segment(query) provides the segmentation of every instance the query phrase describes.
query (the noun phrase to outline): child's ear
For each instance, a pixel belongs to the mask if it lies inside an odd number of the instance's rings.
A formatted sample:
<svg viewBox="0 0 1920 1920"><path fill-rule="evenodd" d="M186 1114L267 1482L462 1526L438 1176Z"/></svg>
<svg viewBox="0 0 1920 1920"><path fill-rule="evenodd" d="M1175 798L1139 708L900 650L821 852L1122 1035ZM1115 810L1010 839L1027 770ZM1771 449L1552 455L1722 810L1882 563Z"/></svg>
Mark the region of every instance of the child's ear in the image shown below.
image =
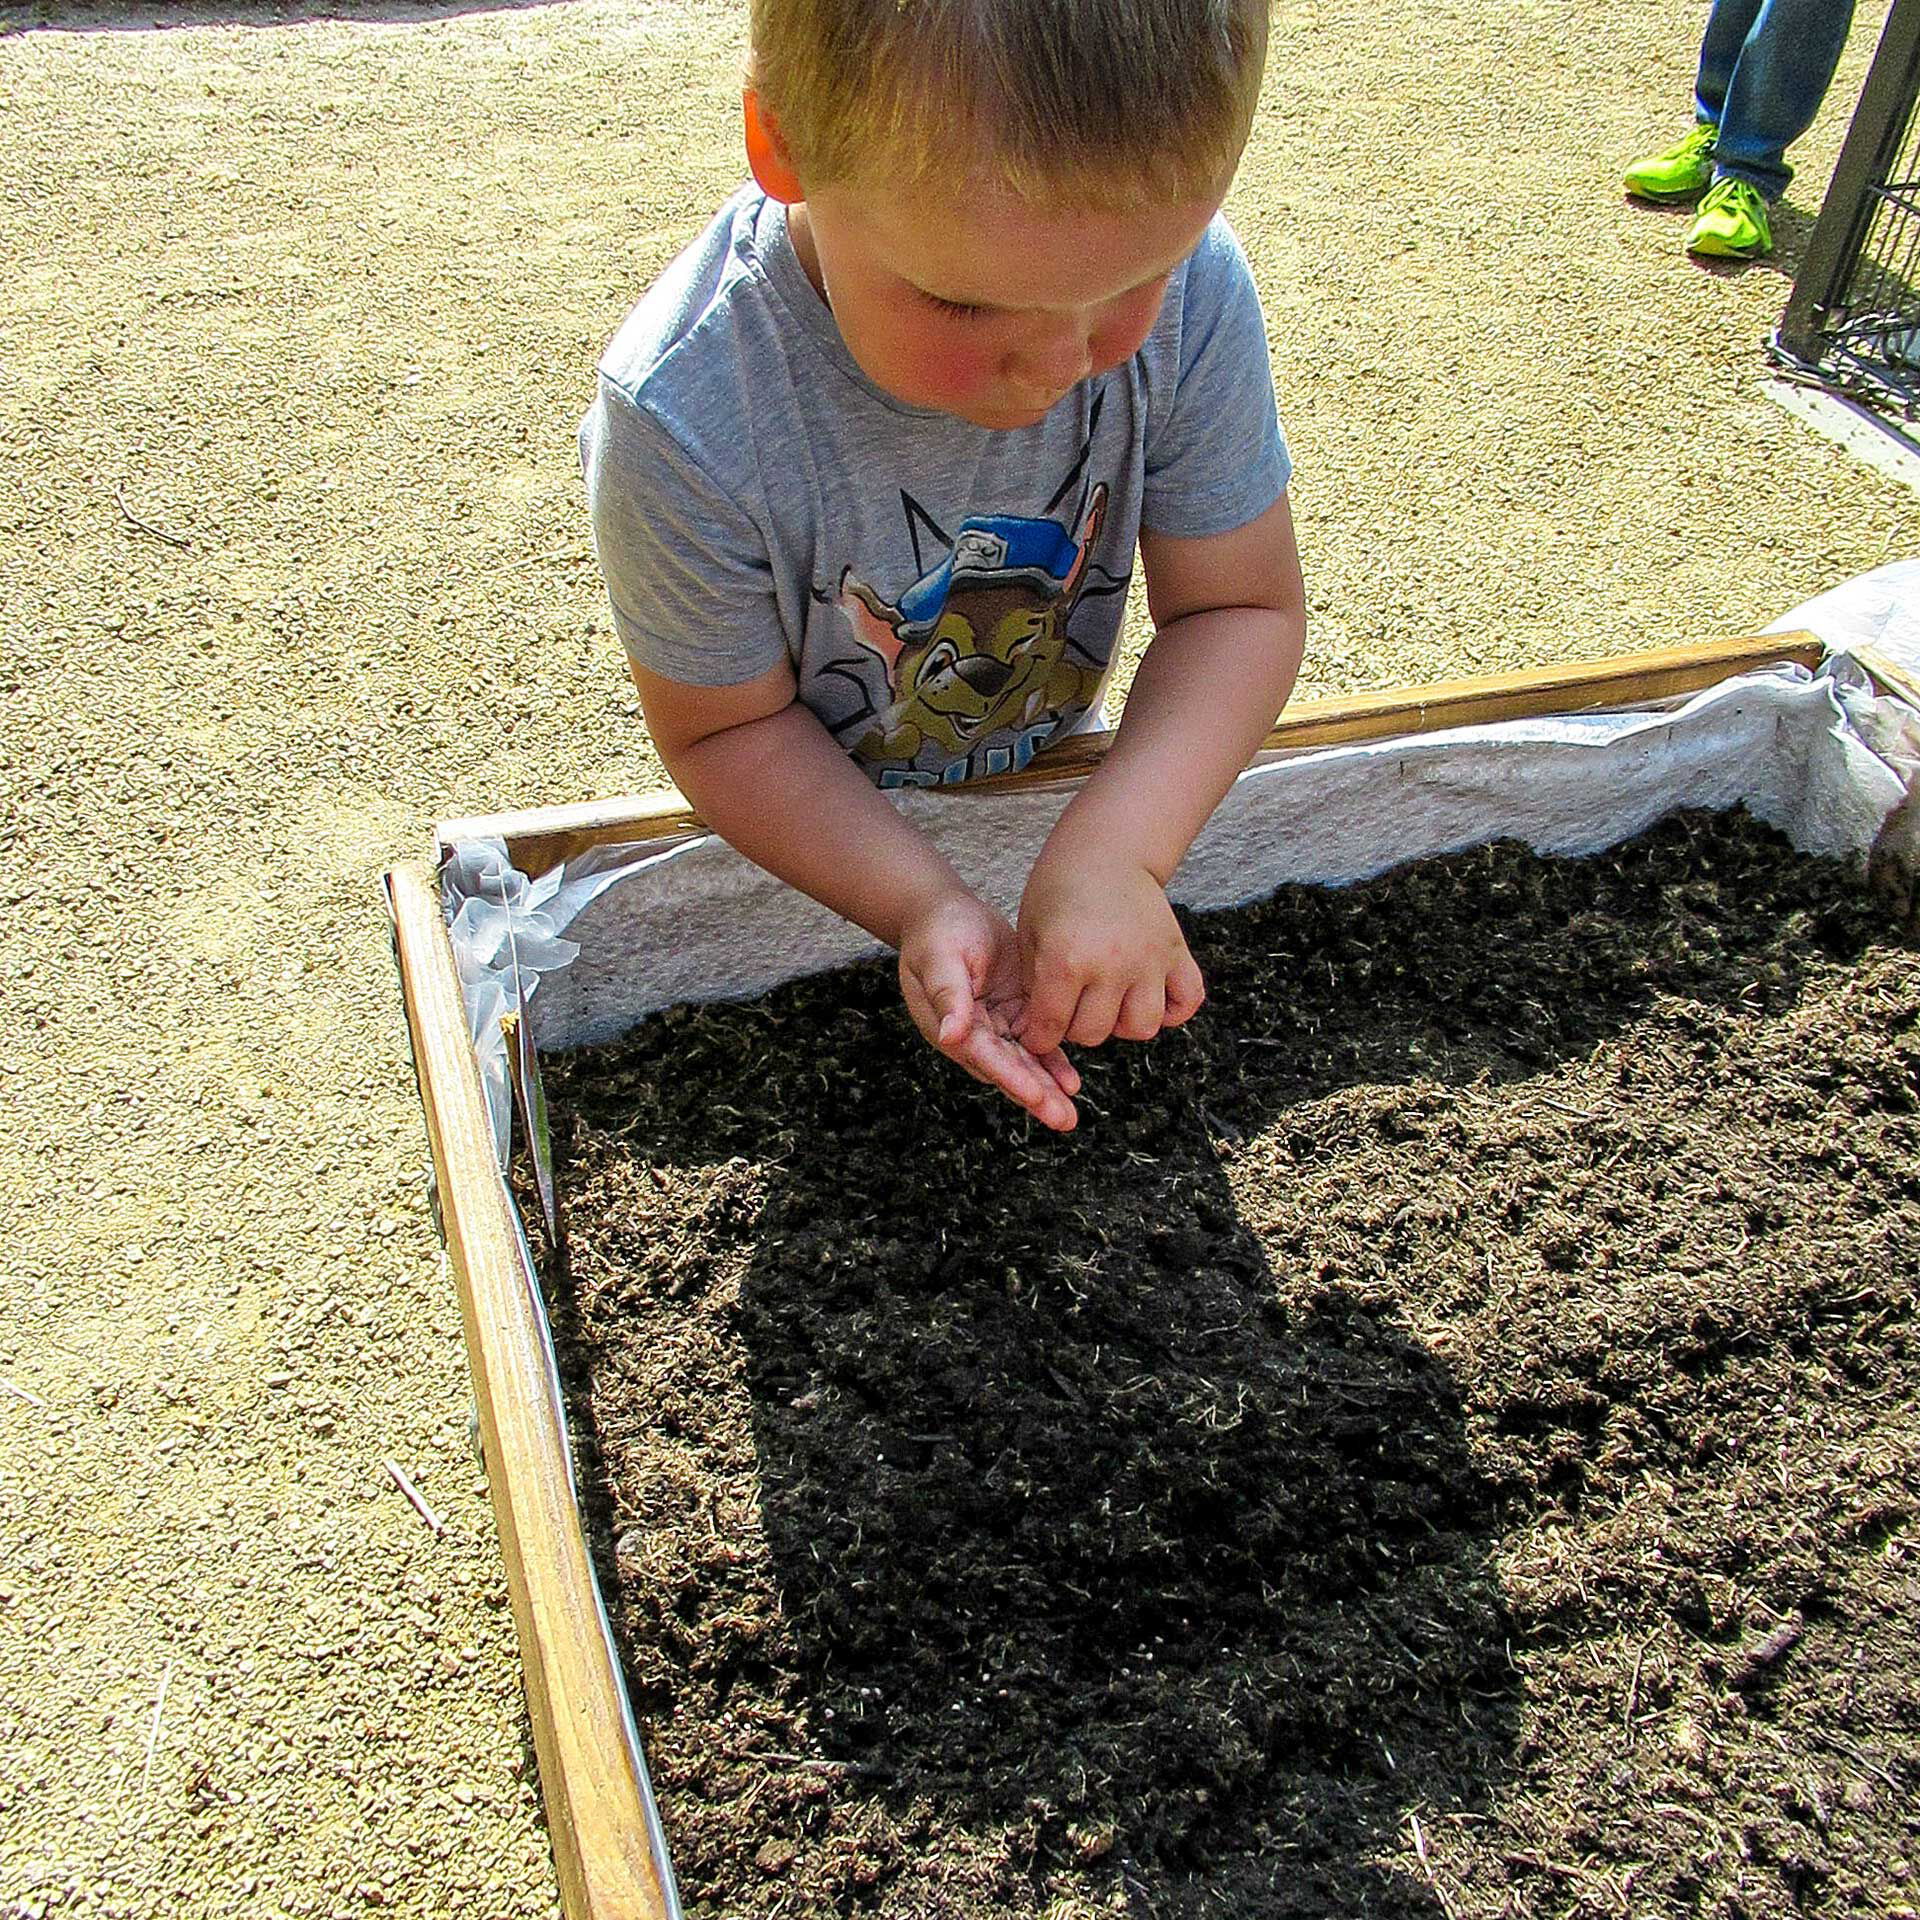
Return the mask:
<svg viewBox="0 0 1920 1920"><path fill-rule="evenodd" d="M748 88L744 94L745 139L750 167L754 178L769 198L789 205L801 202L805 195L776 122L763 106L755 90Z"/></svg>

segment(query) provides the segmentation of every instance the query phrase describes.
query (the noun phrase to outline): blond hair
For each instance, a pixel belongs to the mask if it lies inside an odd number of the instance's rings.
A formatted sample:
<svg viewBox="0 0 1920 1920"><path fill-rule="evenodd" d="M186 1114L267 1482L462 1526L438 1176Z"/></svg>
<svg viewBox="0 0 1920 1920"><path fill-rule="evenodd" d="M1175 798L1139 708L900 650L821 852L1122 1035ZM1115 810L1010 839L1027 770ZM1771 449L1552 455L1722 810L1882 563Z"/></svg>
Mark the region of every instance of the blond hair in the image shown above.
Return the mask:
<svg viewBox="0 0 1920 1920"><path fill-rule="evenodd" d="M1248 135L1265 58L1270 0L752 0L748 82L777 126L800 178L811 186L886 182L912 188L990 183L1029 200L1064 199L1099 207L1206 197L1225 191Z"/></svg>

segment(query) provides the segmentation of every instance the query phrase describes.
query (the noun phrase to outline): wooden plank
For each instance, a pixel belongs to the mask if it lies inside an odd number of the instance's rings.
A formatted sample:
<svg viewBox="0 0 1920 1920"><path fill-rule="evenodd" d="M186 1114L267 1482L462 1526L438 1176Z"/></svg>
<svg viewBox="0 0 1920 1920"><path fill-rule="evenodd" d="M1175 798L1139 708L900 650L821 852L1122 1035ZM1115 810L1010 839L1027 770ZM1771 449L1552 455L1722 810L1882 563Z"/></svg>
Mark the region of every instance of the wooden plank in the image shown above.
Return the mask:
<svg viewBox="0 0 1920 1920"><path fill-rule="evenodd" d="M1891 693L1911 707L1920 710L1920 679L1902 663L1873 645L1861 645L1847 650L1878 684L1884 693Z"/></svg>
<svg viewBox="0 0 1920 1920"><path fill-rule="evenodd" d="M1283 714L1265 744L1265 750L1317 748L1515 719L1633 705L1694 693L1744 671L1788 661L1812 668L1825 650L1810 634L1792 633L1708 642L1584 663L1570 663L1296 704ZM464 840L493 837L506 842L513 865L531 878L595 845L668 839L702 831L701 823L677 790L666 788L644 795L456 818L442 823L434 836L441 852ZM1021 773L989 777L944 791L956 799L1085 776L1097 766L1114 736L1098 732L1075 737L1042 754Z"/></svg>
<svg viewBox="0 0 1920 1920"><path fill-rule="evenodd" d="M435 889L422 869L401 866L386 875L402 983L451 1266L458 1287L494 1512L505 1564L563 1910L570 1920L664 1920L668 1909L651 1848L643 1794L627 1755L623 1684L608 1651L595 1603L590 1563L568 1476L565 1438L551 1406L543 1342L525 1287L509 1200L501 1181L454 961Z"/></svg>

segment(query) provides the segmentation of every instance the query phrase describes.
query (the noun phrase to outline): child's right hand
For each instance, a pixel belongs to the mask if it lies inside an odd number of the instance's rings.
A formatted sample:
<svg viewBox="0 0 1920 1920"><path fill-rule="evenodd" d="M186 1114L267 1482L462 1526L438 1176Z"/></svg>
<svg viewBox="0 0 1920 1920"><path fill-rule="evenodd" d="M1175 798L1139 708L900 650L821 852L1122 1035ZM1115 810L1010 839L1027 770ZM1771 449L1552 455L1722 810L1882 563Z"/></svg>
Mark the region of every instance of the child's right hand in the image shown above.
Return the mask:
<svg viewBox="0 0 1920 1920"><path fill-rule="evenodd" d="M1080 1076L1057 1046L1035 1055L1017 1037L1026 1013L1017 935L1007 920L970 893L957 891L943 894L909 923L899 944L899 977L906 1006L924 1038L978 1079L997 1088L1046 1126L1065 1133L1078 1123L1072 1096L1080 1090Z"/></svg>

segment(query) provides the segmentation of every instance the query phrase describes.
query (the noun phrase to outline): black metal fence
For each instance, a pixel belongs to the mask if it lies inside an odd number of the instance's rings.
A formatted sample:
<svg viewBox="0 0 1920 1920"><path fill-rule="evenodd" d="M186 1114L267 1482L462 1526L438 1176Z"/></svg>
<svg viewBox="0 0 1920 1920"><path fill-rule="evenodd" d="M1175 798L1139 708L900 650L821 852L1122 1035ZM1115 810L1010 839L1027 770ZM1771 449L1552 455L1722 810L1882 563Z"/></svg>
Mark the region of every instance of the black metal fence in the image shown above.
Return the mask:
<svg viewBox="0 0 1920 1920"><path fill-rule="evenodd" d="M1915 110L1920 90L1920 0L1894 0L1859 103L1772 347L1776 357L1795 374L1920 422L1920 117Z"/></svg>

